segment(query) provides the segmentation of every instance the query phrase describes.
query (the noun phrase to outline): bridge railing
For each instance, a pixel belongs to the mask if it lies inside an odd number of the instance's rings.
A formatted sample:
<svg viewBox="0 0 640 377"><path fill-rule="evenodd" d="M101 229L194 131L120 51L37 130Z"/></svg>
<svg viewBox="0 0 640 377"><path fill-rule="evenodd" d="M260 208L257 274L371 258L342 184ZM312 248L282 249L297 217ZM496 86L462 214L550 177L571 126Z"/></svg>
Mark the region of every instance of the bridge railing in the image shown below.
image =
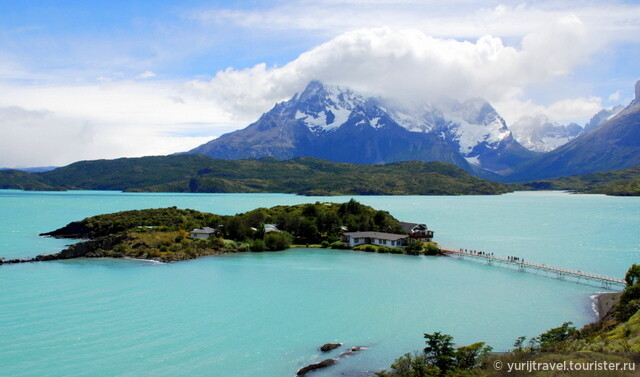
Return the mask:
<svg viewBox="0 0 640 377"><path fill-rule="evenodd" d="M491 265L493 261L518 266L519 270L524 271L529 268L555 273L557 278L563 279L568 275L578 278L578 283L582 279L600 282L603 287L610 288L615 285L625 288L626 284L624 280L596 274L585 272L578 270L574 270L526 261L518 258L506 258L493 255L493 253L488 253L480 251L442 249L443 252L461 257L470 257L487 261Z"/></svg>

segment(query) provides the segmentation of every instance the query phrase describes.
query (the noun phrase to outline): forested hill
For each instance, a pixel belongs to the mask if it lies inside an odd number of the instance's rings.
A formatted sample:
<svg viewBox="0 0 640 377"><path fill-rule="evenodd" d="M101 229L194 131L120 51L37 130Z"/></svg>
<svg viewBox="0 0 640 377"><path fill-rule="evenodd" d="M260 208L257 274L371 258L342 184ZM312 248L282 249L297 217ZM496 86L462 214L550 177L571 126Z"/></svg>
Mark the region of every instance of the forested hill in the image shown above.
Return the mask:
<svg viewBox="0 0 640 377"><path fill-rule="evenodd" d="M439 162L400 162L382 165L361 165L333 162L306 157L283 161L271 158L264 159L228 160L213 159L202 155L175 155L107 160L83 161L43 173L28 173L12 170L0 171L0 189L48 190L113 190L139 192L243 193L254 192L273 192L309 195L438 195L501 194L511 191L506 185L477 178L450 164Z"/></svg>
<svg viewBox="0 0 640 377"><path fill-rule="evenodd" d="M565 177L536 181L522 184L523 189L546 190L567 190L581 193L602 194L620 196L640 196L640 164L632 168Z"/></svg>

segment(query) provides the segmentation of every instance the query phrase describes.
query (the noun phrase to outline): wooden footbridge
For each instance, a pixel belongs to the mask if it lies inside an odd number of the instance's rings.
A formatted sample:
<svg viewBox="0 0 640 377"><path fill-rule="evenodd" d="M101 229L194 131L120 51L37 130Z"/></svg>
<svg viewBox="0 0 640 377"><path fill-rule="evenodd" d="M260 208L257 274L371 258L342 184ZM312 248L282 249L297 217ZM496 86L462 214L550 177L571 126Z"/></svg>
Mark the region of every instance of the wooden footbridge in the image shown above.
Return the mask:
<svg viewBox="0 0 640 377"><path fill-rule="evenodd" d="M481 252L476 251L440 249L447 254L462 259L468 258L468 259L492 265L515 268L521 272L543 273L549 276L564 280L572 280L579 283L584 283L592 285L597 284L606 289L618 288L622 289L626 286L626 282L622 279L618 279L610 277L588 273L576 270L571 270L525 261L521 259L513 257L506 258L495 256L491 253Z"/></svg>

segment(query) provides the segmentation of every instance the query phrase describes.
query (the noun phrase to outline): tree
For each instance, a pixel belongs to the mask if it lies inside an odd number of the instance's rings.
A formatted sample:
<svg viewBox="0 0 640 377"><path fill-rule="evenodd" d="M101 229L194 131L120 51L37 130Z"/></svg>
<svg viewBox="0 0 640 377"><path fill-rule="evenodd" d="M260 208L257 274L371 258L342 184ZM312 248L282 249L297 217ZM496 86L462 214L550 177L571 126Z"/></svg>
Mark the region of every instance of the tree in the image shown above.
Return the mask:
<svg viewBox="0 0 640 377"><path fill-rule="evenodd" d="M629 269L626 274L625 277L625 281L627 284L627 286L631 286L639 283L640 281L640 265L636 264L633 264Z"/></svg>
<svg viewBox="0 0 640 377"><path fill-rule="evenodd" d="M438 374L438 370L428 363L424 355L407 353L395 360L391 367L391 372L384 371L376 373L376 376L381 377L389 377L393 376L398 377L426 377L433 376Z"/></svg>
<svg viewBox="0 0 640 377"><path fill-rule="evenodd" d="M488 346L483 342L479 342L466 346L460 347L455 351L456 367L459 368L469 370L479 367L487 360L487 356L492 349L492 347Z"/></svg>
<svg viewBox="0 0 640 377"><path fill-rule="evenodd" d="M321 204L318 203L314 204L305 204L302 210L302 215L308 217L314 217L314 218L318 216L318 211L317 206Z"/></svg>
<svg viewBox="0 0 640 377"><path fill-rule="evenodd" d="M341 215L352 214L357 215L362 213L364 208L365 207L354 199L350 199L350 201L346 203L342 203L339 208L339 214Z"/></svg>
<svg viewBox="0 0 640 377"><path fill-rule="evenodd" d="M540 345L540 338L538 337L532 337L534 338L530 338L528 342L527 341L529 352L532 354L536 351L538 350L538 346Z"/></svg>
<svg viewBox="0 0 640 377"><path fill-rule="evenodd" d="M229 239L240 241L246 238L250 235L249 229L239 216L234 216L229 218L224 227L226 234Z"/></svg>
<svg viewBox="0 0 640 377"><path fill-rule="evenodd" d="M424 246L422 242L414 240L410 240L408 244L405 248L406 255L407 254L414 255L418 255L424 251Z"/></svg>
<svg viewBox="0 0 640 377"><path fill-rule="evenodd" d="M291 235L286 232L283 231L279 232L275 232L265 235L265 241L264 239L265 245L267 250L272 251L277 251L286 249L290 247L291 243Z"/></svg>
<svg viewBox="0 0 640 377"><path fill-rule="evenodd" d="M629 319L638 309L638 303L640 300L640 284L635 284L626 287L621 295L618 303L616 316L619 320L623 321Z"/></svg>
<svg viewBox="0 0 640 377"><path fill-rule="evenodd" d="M442 375L446 374L448 370L452 369L455 365L455 350L453 341L453 337L447 334L441 334L439 331L432 334L424 334L425 341L427 345L424 349L424 353L427 360L431 365L433 365L439 369Z"/></svg>
<svg viewBox="0 0 640 377"><path fill-rule="evenodd" d="M521 336L517 338L517 339L514 343L514 351L517 352L522 352L523 348L523 345L526 339L526 337L525 336Z"/></svg>
<svg viewBox="0 0 640 377"><path fill-rule="evenodd" d="M559 327L551 329L544 333L539 335L540 346L542 350L548 350L552 348L556 343L564 341L577 332L576 328L572 326L572 322L566 322Z"/></svg>
<svg viewBox="0 0 640 377"><path fill-rule="evenodd" d="M298 229L298 233L296 234L296 238L300 240L301 242L306 243L314 243L319 241L320 237L317 226L313 221L305 217L300 220Z"/></svg>
<svg viewBox="0 0 640 377"><path fill-rule="evenodd" d="M378 230L382 231L386 231L385 226L386 214L383 210L378 210L374 216L374 222Z"/></svg>

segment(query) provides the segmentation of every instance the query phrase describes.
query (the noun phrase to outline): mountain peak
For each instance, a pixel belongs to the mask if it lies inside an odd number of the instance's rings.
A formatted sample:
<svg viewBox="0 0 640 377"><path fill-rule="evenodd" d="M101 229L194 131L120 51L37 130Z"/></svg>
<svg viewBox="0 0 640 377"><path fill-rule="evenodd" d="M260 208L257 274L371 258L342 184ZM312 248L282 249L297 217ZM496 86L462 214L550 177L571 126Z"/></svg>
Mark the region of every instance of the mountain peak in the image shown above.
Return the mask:
<svg viewBox="0 0 640 377"><path fill-rule="evenodd" d="M317 80L313 80L308 83L306 87L299 97L298 100L302 102L305 102L312 98L312 97L325 94L325 88L323 83Z"/></svg>
<svg viewBox="0 0 640 377"><path fill-rule="evenodd" d="M307 156L326 158L341 162L378 163L405 160L438 160L451 162L471 171L486 169L495 172L507 171L532 154L515 141L501 117L487 101L480 98L474 98L462 103L451 99L448 103L418 105L412 102L406 105L391 100L359 93L350 89L313 80L308 83L303 91L264 114L260 119L246 128L211 141L191 151L217 158L240 158L273 156L280 158Z"/></svg>

